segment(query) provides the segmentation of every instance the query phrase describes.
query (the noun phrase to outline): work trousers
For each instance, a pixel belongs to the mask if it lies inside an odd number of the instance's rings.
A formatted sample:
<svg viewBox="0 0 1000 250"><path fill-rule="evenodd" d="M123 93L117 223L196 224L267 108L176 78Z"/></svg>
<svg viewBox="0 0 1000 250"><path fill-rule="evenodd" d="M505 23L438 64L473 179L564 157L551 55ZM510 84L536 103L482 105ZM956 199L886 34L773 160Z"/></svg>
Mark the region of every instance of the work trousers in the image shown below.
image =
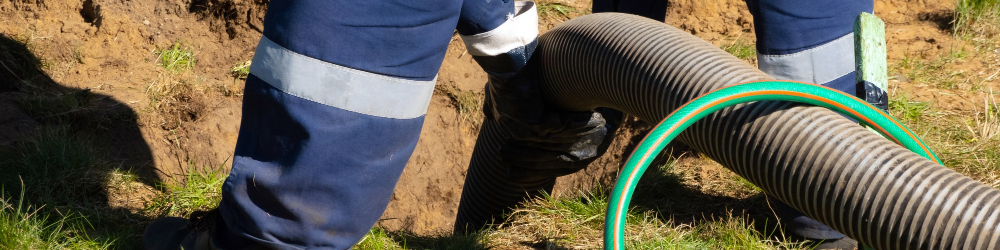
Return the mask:
<svg viewBox="0 0 1000 250"><path fill-rule="evenodd" d="M243 115L231 173L224 183L220 210L222 220L213 233L214 244L225 249L275 248L280 249L347 249L361 239L383 213L398 179L416 144L439 69L452 34L457 29L473 57L488 58L517 50L537 34L533 23L516 18L520 13L512 0L435 0L417 1L395 0L352 1L338 0L276 0L270 2L264 23L263 35L254 56L244 92ZM777 78L819 83L853 94L853 47L840 42L850 35L852 22L857 13L872 11L871 1L810 1L803 3L787 0L747 1L756 21L757 44L761 69ZM629 6L616 11L629 11L662 20L665 13L666 1L639 1L619 0L616 6ZM843 236L809 219L802 227L820 233L804 236L823 239ZM643 4L651 4L663 11L642 8ZM597 6L606 2L597 0L594 11L606 10Z"/></svg>

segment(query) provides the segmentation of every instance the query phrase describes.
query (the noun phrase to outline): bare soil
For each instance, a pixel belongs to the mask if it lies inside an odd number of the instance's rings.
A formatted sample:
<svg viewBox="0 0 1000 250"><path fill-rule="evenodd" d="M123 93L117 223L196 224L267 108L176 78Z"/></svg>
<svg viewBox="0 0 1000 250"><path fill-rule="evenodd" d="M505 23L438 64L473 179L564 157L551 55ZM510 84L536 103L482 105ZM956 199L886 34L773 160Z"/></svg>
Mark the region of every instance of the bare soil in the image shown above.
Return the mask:
<svg viewBox="0 0 1000 250"><path fill-rule="evenodd" d="M106 135L114 149L112 161L142 173L144 179L167 181L192 168L229 164L236 140L241 112L242 81L231 76L230 68L250 59L260 35L267 0L0 0L0 33L7 38L26 43L29 50L41 61L47 79L67 89L86 90L109 101L108 107L122 108L135 115L135 119L125 119L121 131L132 129L134 133L124 133L113 126ZM458 103L439 92L432 101L417 148L397 186L381 225L390 229L406 228L419 233L451 230L477 130L474 123L463 120ZM886 21L890 64L913 58L932 59L955 49L974 51L973 45L953 38L949 31L953 1L913 1L891 0L876 2L876 14ZM666 22L719 45L738 39L753 39L753 22L744 2L739 0L676 0L671 2ZM587 189L599 184L610 185L628 150L649 127L642 122L632 122L623 131L610 152L585 171L560 179L555 195ZM438 84L481 94L486 76L467 53L459 38L454 37L439 75ZM982 96L966 96L962 89L944 91L930 86L908 85L907 75L894 75L893 86L919 100L932 100L945 109L968 110L982 103ZM0 145L30 134L37 122L9 101L19 93L0 86ZM957 83L998 89L995 64L997 56L970 53L962 59L948 64L954 71L981 76L980 81ZM157 65L157 52L175 45L192 48L197 60L192 70L174 72ZM565 0L559 2L582 11L544 16L541 26L543 32L569 18L587 13L589 0ZM693 181L733 178L731 173L704 160L686 164L699 174ZM150 195L139 195L134 199L117 199L115 206L141 210ZM176 90L170 100L152 100L166 90ZM742 194L724 192L725 186L703 190L737 196Z"/></svg>

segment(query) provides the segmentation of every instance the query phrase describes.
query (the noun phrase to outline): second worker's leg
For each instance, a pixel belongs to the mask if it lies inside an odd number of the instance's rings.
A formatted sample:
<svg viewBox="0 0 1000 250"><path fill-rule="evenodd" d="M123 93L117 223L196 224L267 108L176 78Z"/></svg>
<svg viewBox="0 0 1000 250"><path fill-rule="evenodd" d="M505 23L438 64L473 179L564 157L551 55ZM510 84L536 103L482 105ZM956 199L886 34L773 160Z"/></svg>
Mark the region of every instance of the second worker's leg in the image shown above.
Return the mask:
<svg viewBox="0 0 1000 250"><path fill-rule="evenodd" d="M860 12L873 12L873 0L860 0L838 1L834 0L812 1L782 0L746 0L747 4L754 17L757 44L759 69L778 79L800 81L819 84L839 90L853 96L855 94L853 22ZM785 231L801 237L824 242L816 249L853 249L857 247L856 242L826 225L799 212L790 206L779 201L774 205L775 211L785 226Z"/></svg>
<svg viewBox="0 0 1000 250"><path fill-rule="evenodd" d="M664 21L666 16L666 11L669 0L593 0L592 11L594 13L609 12L618 12L638 15L659 21Z"/></svg>
<svg viewBox="0 0 1000 250"><path fill-rule="evenodd" d="M263 35L255 53L244 93L243 114L232 170L223 187L219 211L223 221L215 227L212 242L225 249L249 249L257 245L272 249L348 249L362 238L380 218L388 203L396 183L416 145L435 83L436 76L457 21L461 5L455 0L406 5L404 1L366 1L347 3L340 1L270 1L265 19Z"/></svg>

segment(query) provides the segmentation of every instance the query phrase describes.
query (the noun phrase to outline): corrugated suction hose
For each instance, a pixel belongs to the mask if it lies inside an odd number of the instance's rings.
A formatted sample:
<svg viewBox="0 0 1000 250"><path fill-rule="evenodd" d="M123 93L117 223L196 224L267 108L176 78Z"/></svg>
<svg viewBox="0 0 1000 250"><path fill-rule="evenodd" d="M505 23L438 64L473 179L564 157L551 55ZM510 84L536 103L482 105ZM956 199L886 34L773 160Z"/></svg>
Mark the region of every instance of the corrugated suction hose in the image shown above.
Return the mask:
<svg viewBox="0 0 1000 250"><path fill-rule="evenodd" d="M780 200L868 246L878 249L1000 249L1000 191L978 182L928 160L867 130L838 114L823 108L778 101L764 101L722 109L694 124L677 138L717 161ZM552 100L566 108L580 111L609 106L651 122L659 121L683 104L708 91L737 83L771 79L767 75L708 43L685 32L655 21L627 14L601 13L572 19L541 36L535 55L540 61L542 83ZM505 135L498 126L487 121L481 133L466 180L456 228L481 226L521 200L551 188L553 180L539 180L517 183L504 179L505 168L498 155L498 141Z"/></svg>

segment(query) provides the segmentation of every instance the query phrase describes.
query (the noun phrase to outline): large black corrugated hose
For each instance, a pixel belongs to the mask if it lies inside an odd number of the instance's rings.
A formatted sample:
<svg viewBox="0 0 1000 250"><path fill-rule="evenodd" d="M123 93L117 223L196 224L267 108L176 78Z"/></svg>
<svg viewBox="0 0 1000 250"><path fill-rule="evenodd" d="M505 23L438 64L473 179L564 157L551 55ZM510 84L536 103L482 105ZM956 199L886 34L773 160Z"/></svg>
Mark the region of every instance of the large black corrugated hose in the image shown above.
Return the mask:
<svg viewBox="0 0 1000 250"><path fill-rule="evenodd" d="M747 179L781 201L869 246L879 249L1000 249L1000 191L927 160L867 130L829 110L783 102L759 102L724 109L705 118L688 129L679 139ZM637 16L607 13L590 15L570 20L540 37L535 57L539 57L544 88L556 103L573 110L590 110L597 107L615 108L650 122L659 121L684 103L713 89L742 82L771 79L767 75L708 43L673 27ZM498 156L498 143L505 135L498 124L486 120L475 150L463 193L456 227L479 227L523 199L550 188L554 180L544 179L520 183L504 179L505 169Z"/></svg>

